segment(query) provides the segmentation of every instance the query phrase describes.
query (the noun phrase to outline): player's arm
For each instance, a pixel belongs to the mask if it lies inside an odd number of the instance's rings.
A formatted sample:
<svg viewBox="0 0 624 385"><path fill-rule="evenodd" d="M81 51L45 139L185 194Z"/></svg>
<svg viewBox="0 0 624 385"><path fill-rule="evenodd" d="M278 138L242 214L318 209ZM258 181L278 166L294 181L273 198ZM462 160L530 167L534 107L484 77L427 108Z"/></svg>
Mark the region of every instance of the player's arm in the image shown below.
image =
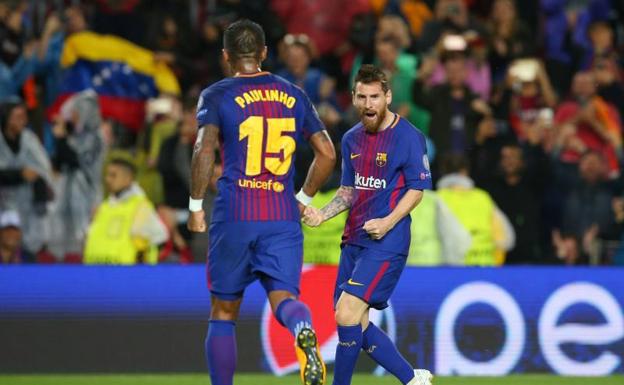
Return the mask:
<svg viewBox="0 0 624 385"><path fill-rule="evenodd" d="M322 130L313 134L309 140L314 152L314 158L308 171L306 179L302 187L301 191L297 194L297 198L300 203L300 207L302 210L304 206L308 206L312 198L320 188L328 179L334 168L336 160L336 154L334 146L326 130Z"/></svg>
<svg viewBox="0 0 624 385"><path fill-rule="evenodd" d="M371 219L365 222L363 229L370 235L372 239L381 239L402 219L406 216L419 204L423 197L423 191L421 190L409 189L399 201L397 205L387 217Z"/></svg>
<svg viewBox="0 0 624 385"><path fill-rule="evenodd" d="M312 227L315 227L332 218L344 211L349 209L352 205L354 197L354 188L352 187L342 185L337 191L333 199L322 208L320 210L310 206L306 208L303 219L305 224Z"/></svg>
<svg viewBox="0 0 624 385"><path fill-rule="evenodd" d="M217 144L219 128L216 125L208 124L201 127L198 132L198 136L194 147L191 165L190 202L188 207L191 211L187 225L190 231L199 232L204 232L206 228L205 216L202 207L202 201L212 177L215 160L215 149Z"/></svg>

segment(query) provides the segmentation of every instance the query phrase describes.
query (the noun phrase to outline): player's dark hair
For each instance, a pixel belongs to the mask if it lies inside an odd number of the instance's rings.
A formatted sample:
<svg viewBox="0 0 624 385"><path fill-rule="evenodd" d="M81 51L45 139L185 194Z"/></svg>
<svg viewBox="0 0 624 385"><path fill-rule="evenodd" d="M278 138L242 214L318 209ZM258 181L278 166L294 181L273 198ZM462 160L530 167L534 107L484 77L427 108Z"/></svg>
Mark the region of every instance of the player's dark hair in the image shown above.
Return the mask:
<svg viewBox="0 0 624 385"><path fill-rule="evenodd" d="M223 46L233 60L245 58L251 58L259 60L265 45L265 33L260 25L247 19L241 19L229 25L225 31L223 37Z"/></svg>
<svg viewBox="0 0 624 385"><path fill-rule="evenodd" d="M371 64L364 64L358 71L354 80L352 92L355 93L355 87L358 82L360 83L367 84L378 82L381 83L382 90L386 93L389 89L388 81L386 76L384 72L378 67Z"/></svg>
<svg viewBox="0 0 624 385"><path fill-rule="evenodd" d="M109 161L108 164L118 166L124 168L134 176L136 175L137 171L136 165L130 161L126 159L119 157L118 158L114 158Z"/></svg>

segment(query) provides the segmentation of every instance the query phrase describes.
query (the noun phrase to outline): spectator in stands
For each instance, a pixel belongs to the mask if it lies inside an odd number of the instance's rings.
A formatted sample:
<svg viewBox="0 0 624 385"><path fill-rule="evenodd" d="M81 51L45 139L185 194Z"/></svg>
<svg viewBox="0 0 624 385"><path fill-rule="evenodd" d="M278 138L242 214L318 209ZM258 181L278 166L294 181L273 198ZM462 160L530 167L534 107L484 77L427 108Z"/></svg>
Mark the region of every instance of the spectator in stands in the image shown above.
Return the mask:
<svg viewBox="0 0 624 385"><path fill-rule="evenodd" d="M413 87L413 97L416 104L425 108L431 113L430 136L436 148L437 153L441 155L449 153L464 155L473 144L479 121L485 116L492 115L489 106L466 86L465 58L463 54L454 52L448 52L441 58L446 70L446 81L442 84L437 85L430 88L425 85L435 66L435 62L425 62L421 68Z"/></svg>
<svg viewBox="0 0 624 385"><path fill-rule="evenodd" d="M55 140L56 152L51 161L55 170L55 187L57 199L51 217L52 224L49 251L59 258L81 255L86 233L93 211L102 198L101 183L101 172L105 150L102 134L100 129L101 121L97 96L91 89L74 95L65 102L52 130Z"/></svg>
<svg viewBox="0 0 624 385"><path fill-rule="evenodd" d="M489 37L489 62L492 73L492 81L495 83L503 82L507 74L508 65L514 60L534 53L534 46L535 44L533 35L527 26L518 16L515 0L495 0L492 6L488 27Z"/></svg>
<svg viewBox="0 0 624 385"><path fill-rule="evenodd" d="M0 109L0 210L14 210L18 212L22 224L24 245L28 251L34 254L40 250L46 242L48 234L47 223L47 204L53 197L51 193L52 180L51 175L51 164L47 154L36 135L27 128L28 120L26 107L20 103L5 103Z"/></svg>
<svg viewBox="0 0 624 385"><path fill-rule="evenodd" d="M159 218L153 206L135 180L136 168L129 160L118 158L110 161L106 168L105 177L106 187L109 192L107 199L98 207L88 232L84 254L84 263L89 264L120 264L124 265L139 264L156 264L158 259L158 251L157 246L167 240L167 232L166 228Z"/></svg>
<svg viewBox="0 0 624 385"><path fill-rule="evenodd" d="M318 51L322 69L331 76L335 77L340 74L348 72L351 66L340 62L343 58L348 60L348 54L352 49L348 38L349 32L356 15L369 13L371 9L369 0L319 0L315 1L299 0L270 0L271 7L285 26L288 33L295 34L305 34L310 37Z"/></svg>
<svg viewBox="0 0 624 385"><path fill-rule="evenodd" d="M469 89L485 101L489 100L491 88L491 76L489 64L487 61L487 47L483 38L472 30L462 35L452 34L444 35L436 46L435 52L427 56L427 60L436 59L435 69L427 81L427 86L432 86L444 83L447 77L445 66L441 58L454 55L457 56L463 56L465 68L465 82Z"/></svg>
<svg viewBox="0 0 624 385"><path fill-rule="evenodd" d="M23 19L25 7L21 5L8 8L6 14L0 22L0 103L4 103L20 95L20 90L27 78L32 74L35 69L35 59L34 55L36 48L36 42L27 42L25 33L23 29Z"/></svg>
<svg viewBox="0 0 624 385"><path fill-rule="evenodd" d="M437 182L437 194L459 221L468 231L472 238L472 242L464 257L464 265L495 266L504 263L504 253L512 249L515 243L515 234L512 226L506 216L497 206L489 194L485 191L475 187L473 180L468 175L468 165L467 160L464 156L455 154L448 154L441 160L443 177Z"/></svg>
<svg viewBox="0 0 624 385"><path fill-rule="evenodd" d="M565 163L577 163L582 155L589 150L600 152L606 158L608 163L609 177L613 178L619 175L619 163L617 154L622 152L622 128L620 118L616 109L596 94L596 87L593 74L589 72L580 72L575 75L572 88L573 99L562 103L557 109L555 116L555 124L558 129L558 137L555 143L554 156L560 155L561 161Z"/></svg>
<svg viewBox="0 0 624 385"><path fill-rule="evenodd" d="M22 248L22 236L21 225L18 213L15 211L5 211L0 213L0 264L9 264L30 262L34 262L33 256Z"/></svg>
<svg viewBox="0 0 624 385"><path fill-rule="evenodd" d="M540 0L541 12L544 18L544 37L546 68L556 90L559 95L566 95L570 87L571 80L578 63L575 62L574 51L575 46L583 49L590 46L587 28L594 21L607 19L611 10L610 0L567 1L557 0Z"/></svg>
<svg viewBox="0 0 624 385"><path fill-rule="evenodd" d="M418 38L420 35L426 22L432 19L433 15L426 1L420 0L402 0L398 1L390 0L383 0L381 1L372 1L371 4L376 14L379 15L384 14L397 15L406 20L408 24L410 33L414 38Z"/></svg>
<svg viewBox="0 0 624 385"><path fill-rule="evenodd" d="M24 4L11 6L5 5L5 10L0 16L0 61L11 67L16 63L22 54L23 47L26 43L26 35L23 24L24 20L24 13L25 9Z"/></svg>
<svg viewBox="0 0 624 385"><path fill-rule="evenodd" d="M509 219L516 235L515 247L508 251L505 261L506 264L519 264L542 263L543 249L541 245L541 211L544 192L548 178L548 158L541 146L541 138L537 137L526 143L524 149L516 143L511 142L503 146L500 151L500 159L497 172L484 184L484 188L489 192L497 205Z"/></svg>
<svg viewBox="0 0 624 385"><path fill-rule="evenodd" d="M611 26L607 21L598 20L589 25L587 32L589 39L589 45L581 51L581 58L580 69L585 70L589 70L597 59L611 59L617 61L618 55L614 45L614 34Z"/></svg>
<svg viewBox="0 0 624 385"><path fill-rule="evenodd" d="M424 25L423 30L418 42L418 47L420 51L424 52L428 51L436 45L442 36L449 33L454 34L462 34L468 31L475 31L481 36L486 36L485 28L469 14L465 1L461 0L440 0L435 3L434 15L434 19L430 20Z"/></svg>
<svg viewBox="0 0 624 385"><path fill-rule="evenodd" d="M190 180L191 170L190 166L193 147L195 141L196 133L195 104L187 104L184 108L182 119L178 124L177 132L162 143L158 160L157 168L162 177L164 196L163 204L158 207L158 212L169 232L169 237L160 254L160 260L169 259L174 250L178 252L179 260L183 263L189 263L193 261L193 257L189 244L191 240L191 235L186 226L188 215L188 200L190 188ZM213 177L215 184L219 174L215 172ZM204 199L205 204L209 204L210 199ZM211 213L210 206L204 211Z"/></svg>
<svg viewBox="0 0 624 385"><path fill-rule="evenodd" d="M533 135L551 128L554 112L557 102L557 96L551 84L547 73L539 60L533 58L514 61L508 69L502 93L493 99L497 118L503 121L508 121L511 128L512 135L520 142L525 142L528 135Z"/></svg>
<svg viewBox="0 0 624 385"><path fill-rule="evenodd" d="M411 240L407 265L429 266L442 265L465 265L465 256L472 244L471 235L440 197L433 191L425 191L422 200L412 212L411 235Z"/></svg>
<svg viewBox="0 0 624 385"><path fill-rule="evenodd" d="M190 57L192 48L188 36L182 27L172 15L165 15L154 36L154 38L149 45L151 49L155 51L155 58L168 64L174 71L180 83L183 90L187 90L191 85L193 81L191 78L193 65Z"/></svg>
<svg viewBox="0 0 624 385"><path fill-rule="evenodd" d="M610 103L617 108L620 118L624 115L624 81L618 67L618 64L614 58L597 58L593 61L592 70L595 79L597 90L597 94L607 102Z"/></svg>
<svg viewBox="0 0 624 385"><path fill-rule="evenodd" d="M313 49L308 35L297 35L287 34L283 40L283 56L285 68L277 73L279 75L302 88L308 96L317 109L321 119L327 126L331 127L335 125L340 119L335 92L335 80L327 75L322 71L310 65L313 55Z"/></svg>
<svg viewBox="0 0 624 385"><path fill-rule="evenodd" d="M608 182L608 166L604 154L594 151L590 151L581 158L578 165L578 174L576 183L572 185L566 198L564 204L561 233L573 235L579 242L583 256L589 257L589 262L593 264L600 263L601 253L597 245L602 240L614 239L618 238L615 214L612 209L612 202L614 198L613 188Z"/></svg>

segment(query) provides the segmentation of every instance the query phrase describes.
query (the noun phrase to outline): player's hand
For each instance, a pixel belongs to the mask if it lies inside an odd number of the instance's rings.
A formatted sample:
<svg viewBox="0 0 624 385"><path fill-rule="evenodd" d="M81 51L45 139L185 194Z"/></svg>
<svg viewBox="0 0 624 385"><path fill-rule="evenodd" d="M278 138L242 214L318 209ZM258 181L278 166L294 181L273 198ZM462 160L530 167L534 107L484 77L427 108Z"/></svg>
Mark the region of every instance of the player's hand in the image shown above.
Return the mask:
<svg viewBox="0 0 624 385"><path fill-rule="evenodd" d="M369 234L372 239L377 240L383 238L392 227L390 221L385 218L376 218L365 222L363 229Z"/></svg>
<svg viewBox="0 0 624 385"><path fill-rule="evenodd" d="M205 232L207 227L205 219L205 215L203 210L194 212L190 212L190 214L187 225L188 229L193 232Z"/></svg>
<svg viewBox="0 0 624 385"><path fill-rule="evenodd" d="M311 206L305 208L303 215L303 223L311 227L316 227L324 222L324 217L319 209Z"/></svg>

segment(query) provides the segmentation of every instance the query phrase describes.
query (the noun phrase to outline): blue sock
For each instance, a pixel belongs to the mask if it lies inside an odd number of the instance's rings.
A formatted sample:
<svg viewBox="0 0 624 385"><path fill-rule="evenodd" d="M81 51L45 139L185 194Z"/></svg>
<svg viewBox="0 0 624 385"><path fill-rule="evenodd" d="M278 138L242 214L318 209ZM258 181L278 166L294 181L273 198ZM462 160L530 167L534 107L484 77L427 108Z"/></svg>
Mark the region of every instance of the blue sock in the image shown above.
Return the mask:
<svg viewBox="0 0 624 385"><path fill-rule="evenodd" d="M235 330L235 324L233 321L211 320L209 323L208 333L205 341L205 346L206 360L212 385L232 385L237 358L237 354Z"/></svg>
<svg viewBox="0 0 624 385"><path fill-rule="evenodd" d="M408 362L400 353L389 337L372 323L371 322L363 333L363 339L362 348L372 359L402 382L403 384L407 384L414 376L413 368Z"/></svg>
<svg viewBox="0 0 624 385"><path fill-rule="evenodd" d="M275 316L279 323L286 328L295 336L303 328L307 328L312 329L312 324L310 310L303 302L289 298L281 302L278 306L275 312Z"/></svg>
<svg viewBox="0 0 624 385"><path fill-rule="evenodd" d="M352 377L360 350L362 345L363 336L361 326L359 323L358 325L348 326L343 326L337 325L339 341L336 350L333 385L350 385Z"/></svg>

